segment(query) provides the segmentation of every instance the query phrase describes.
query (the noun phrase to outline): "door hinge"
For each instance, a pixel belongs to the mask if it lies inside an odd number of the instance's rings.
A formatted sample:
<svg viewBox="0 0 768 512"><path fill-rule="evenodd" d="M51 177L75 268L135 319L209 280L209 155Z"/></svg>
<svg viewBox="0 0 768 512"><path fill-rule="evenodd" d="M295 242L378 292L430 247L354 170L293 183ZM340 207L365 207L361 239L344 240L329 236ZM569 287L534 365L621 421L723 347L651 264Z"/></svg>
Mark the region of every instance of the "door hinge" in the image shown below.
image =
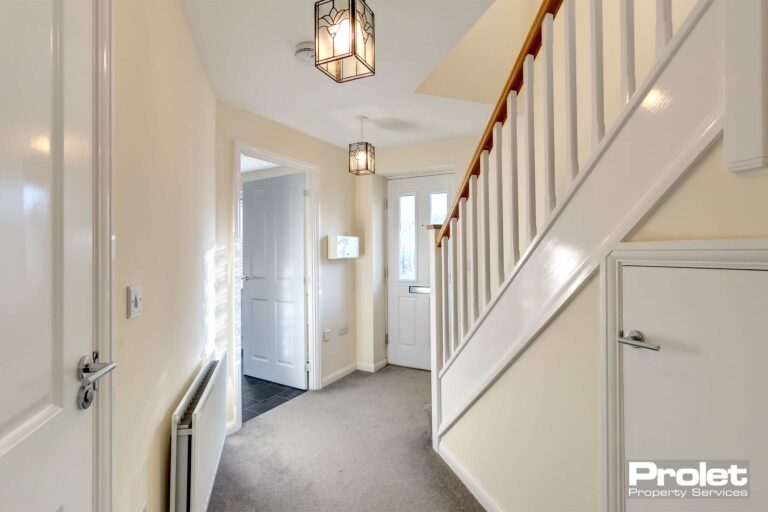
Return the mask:
<svg viewBox="0 0 768 512"><path fill-rule="evenodd" d="M384 200L384 209L387 210L388 208L388 200L386 197Z"/></svg>
<svg viewBox="0 0 768 512"><path fill-rule="evenodd" d="M384 279L387 280L388 280L388 266L385 266L384 269Z"/></svg>
<svg viewBox="0 0 768 512"><path fill-rule="evenodd" d="M311 197L311 190L309 189L305 189L304 192L304 197Z"/></svg>
<svg viewBox="0 0 768 512"><path fill-rule="evenodd" d="M305 364L305 370L306 372L310 372L312 369L310 361Z"/></svg>
<svg viewBox="0 0 768 512"><path fill-rule="evenodd" d="M388 345L389 343L389 338L388 334L385 334L385 345Z"/></svg>

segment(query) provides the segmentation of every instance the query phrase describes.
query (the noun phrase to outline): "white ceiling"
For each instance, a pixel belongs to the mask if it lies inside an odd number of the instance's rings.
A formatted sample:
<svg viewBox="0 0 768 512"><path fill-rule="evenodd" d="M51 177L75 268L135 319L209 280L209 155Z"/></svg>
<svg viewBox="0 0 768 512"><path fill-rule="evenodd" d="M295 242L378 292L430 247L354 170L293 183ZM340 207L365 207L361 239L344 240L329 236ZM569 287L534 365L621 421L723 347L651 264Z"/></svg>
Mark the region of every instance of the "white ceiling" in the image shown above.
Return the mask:
<svg viewBox="0 0 768 512"><path fill-rule="evenodd" d="M314 0L184 0L191 28L217 97L224 102L253 112L339 146L345 146L359 137L359 115L367 115L366 140L378 146L399 145L481 132L493 107L487 104L415 93L419 86L491 4L494 0L370 0L369 5L374 10L376 25L376 76L338 85L312 66L303 66L294 59L295 44L313 38Z"/></svg>

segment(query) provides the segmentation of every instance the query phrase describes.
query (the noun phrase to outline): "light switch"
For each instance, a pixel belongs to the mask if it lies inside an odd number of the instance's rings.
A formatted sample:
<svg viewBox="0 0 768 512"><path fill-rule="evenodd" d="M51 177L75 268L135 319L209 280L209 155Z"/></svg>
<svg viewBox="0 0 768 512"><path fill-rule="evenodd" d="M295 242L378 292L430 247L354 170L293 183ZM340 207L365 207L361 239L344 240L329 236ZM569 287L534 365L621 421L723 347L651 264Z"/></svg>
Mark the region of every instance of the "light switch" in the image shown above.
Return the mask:
<svg viewBox="0 0 768 512"><path fill-rule="evenodd" d="M130 319L135 317L141 314L143 310L143 299L142 288L139 286L127 286L127 318Z"/></svg>
<svg viewBox="0 0 768 512"><path fill-rule="evenodd" d="M323 331L323 341L325 342L330 341L331 334L331 330L329 329L327 329Z"/></svg>

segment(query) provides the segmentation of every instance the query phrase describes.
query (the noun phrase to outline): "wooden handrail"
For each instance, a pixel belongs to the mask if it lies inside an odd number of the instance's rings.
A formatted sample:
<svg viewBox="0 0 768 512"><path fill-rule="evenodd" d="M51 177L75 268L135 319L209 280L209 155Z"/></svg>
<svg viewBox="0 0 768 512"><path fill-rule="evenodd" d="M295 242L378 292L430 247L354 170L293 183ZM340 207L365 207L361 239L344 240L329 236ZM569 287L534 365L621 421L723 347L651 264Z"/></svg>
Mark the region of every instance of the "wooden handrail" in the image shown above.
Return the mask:
<svg viewBox="0 0 768 512"><path fill-rule="evenodd" d="M491 117L486 127L456 195L448 215L436 237L436 245L440 247L443 237L449 236L450 222L451 218L458 218L460 198L469 196L469 182L472 175L480 175L480 156L484 150L491 150L493 146L493 127L498 122L503 123L506 119L506 100L511 91L519 92L522 86L523 78L523 64L527 55L536 56L542 45L541 27L546 14L556 15L564 0L543 0L516 61L501 93Z"/></svg>

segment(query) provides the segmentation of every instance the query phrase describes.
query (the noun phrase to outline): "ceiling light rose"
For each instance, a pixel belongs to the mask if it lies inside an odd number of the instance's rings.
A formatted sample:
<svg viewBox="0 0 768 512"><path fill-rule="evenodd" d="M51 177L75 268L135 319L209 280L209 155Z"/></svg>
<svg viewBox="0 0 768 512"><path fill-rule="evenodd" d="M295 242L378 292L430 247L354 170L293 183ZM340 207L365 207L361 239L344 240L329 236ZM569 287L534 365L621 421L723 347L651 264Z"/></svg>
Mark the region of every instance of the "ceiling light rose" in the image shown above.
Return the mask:
<svg viewBox="0 0 768 512"><path fill-rule="evenodd" d="M360 117L361 125L361 135L360 142L349 144L349 172L355 175L370 175L375 174L375 147L371 144L367 142L363 142L364 139L363 124L367 117Z"/></svg>
<svg viewBox="0 0 768 512"><path fill-rule="evenodd" d="M374 13L363 0L320 0L315 3L315 66L339 83L373 75L375 71L375 40Z"/></svg>

